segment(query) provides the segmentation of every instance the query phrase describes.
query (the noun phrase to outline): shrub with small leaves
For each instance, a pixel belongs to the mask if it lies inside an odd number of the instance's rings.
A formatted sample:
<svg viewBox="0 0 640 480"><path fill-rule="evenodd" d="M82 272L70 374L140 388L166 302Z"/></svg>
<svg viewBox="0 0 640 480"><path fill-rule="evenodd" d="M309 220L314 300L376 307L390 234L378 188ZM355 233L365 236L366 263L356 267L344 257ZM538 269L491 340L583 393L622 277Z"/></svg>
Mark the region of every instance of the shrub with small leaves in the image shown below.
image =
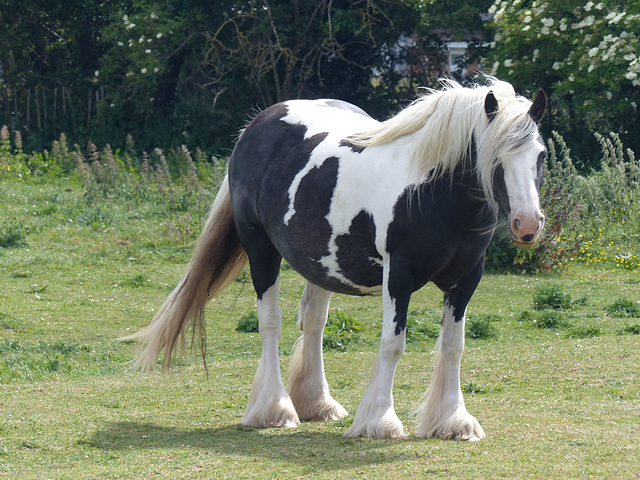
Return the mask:
<svg viewBox="0 0 640 480"><path fill-rule="evenodd" d="M636 323L634 324L628 325L621 329L619 333L620 334L622 335L627 334L640 335L640 323Z"/></svg>
<svg viewBox="0 0 640 480"><path fill-rule="evenodd" d="M553 309L567 309L571 307L572 301L570 294L564 293L559 285L545 285L534 288L533 299L533 306L536 310Z"/></svg>
<svg viewBox="0 0 640 480"><path fill-rule="evenodd" d="M363 340L359 332L363 331L364 327L360 322L345 314L340 312L332 312L329 316L324 332L323 345L326 350L346 351L347 347L352 344L359 343Z"/></svg>
<svg viewBox="0 0 640 480"><path fill-rule="evenodd" d="M559 328L566 327L568 322L566 315L562 310L556 310L549 309L538 312L534 321L536 326L539 328L554 329Z"/></svg>
<svg viewBox="0 0 640 480"><path fill-rule="evenodd" d="M238 332L247 333L259 332L259 324L257 314L255 311L251 311L240 318L237 325L235 330Z"/></svg>
<svg viewBox="0 0 640 480"><path fill-rule="evenodd" d="M421 318L411 315L407 316L406 340L407 342L422 341L428 339L433 339L438 337L441 327L439 318Z"/></svg>
<svg viewBox="0 0 640 480"><path fill-rule="evenodd" d="M22 247L27 246L27 230L24 225L16 222L5 222L0 225L0 247L7 248Z"/></svg>
<svg viewBox="0 0 640 480"><path fill-rule="evenodd" d="M586 338L597 337L602 334L602 328L595 326L573 325L567 330L567 335L571 338Z"/></svg>
<svg viewBox="0 0 640 480"><path fill-rule="evenodd" d="M625 298L619 298L605 308L605 310L609 316L614 317L623 318L627 317L640 318L640 305L637 303Z"/></svg>
<svg viewBox="0 0 640 480"><path fill-rule="evenodd" d="M536 313L529 310L523 310L516 318L516 320L522 322L532 322L534 321L536 317Z"/></svg>
<svg viewBox="0 0 640 480"><path fill-rule="evenodd" d="M493 323L501 318L497 315L491 314L476 314L469 317L467 324L467 335L474 339L482 339L493 338L497 336L497 331Z"/></svg>

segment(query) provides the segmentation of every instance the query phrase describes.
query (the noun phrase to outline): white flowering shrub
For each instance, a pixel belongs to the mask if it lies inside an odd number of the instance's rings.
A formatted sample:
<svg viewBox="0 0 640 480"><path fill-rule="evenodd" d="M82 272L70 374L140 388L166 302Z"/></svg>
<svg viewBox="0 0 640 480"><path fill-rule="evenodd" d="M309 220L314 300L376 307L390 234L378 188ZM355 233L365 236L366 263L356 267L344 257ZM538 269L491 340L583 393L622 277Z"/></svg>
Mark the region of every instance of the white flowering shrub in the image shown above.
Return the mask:
<svg viewBox="0 0 640 480"><path fill-rule="evenodd" d="M164 10L155 11L151 5L128 14L118 14L108 26L101 31L99 41L105 52L101 59L100 69L95 72L94 83L103 88L102 107L121 107L125 104L130 104L136 113L148 111L153 103L165 100L156 98L163 84L171 75L172 62L181 61L185 47L185 36L186 22L183 17L175 16Z"/></svg>
<svg viewBox="0 0 640 480"><path fill-rule="evenodd" d="M614 131L636 137L630 130L637 130L637 104L640 98L640 2L565 0L507 1L497 0L489 11L494 14L492 21L495 31L495 37L486 60L487 67L494 75L511 81L522 91L544 88L552 95L552 125L564 133L569 141L572 135L579 135L585 126L594 131L603 133Z"/></svg>

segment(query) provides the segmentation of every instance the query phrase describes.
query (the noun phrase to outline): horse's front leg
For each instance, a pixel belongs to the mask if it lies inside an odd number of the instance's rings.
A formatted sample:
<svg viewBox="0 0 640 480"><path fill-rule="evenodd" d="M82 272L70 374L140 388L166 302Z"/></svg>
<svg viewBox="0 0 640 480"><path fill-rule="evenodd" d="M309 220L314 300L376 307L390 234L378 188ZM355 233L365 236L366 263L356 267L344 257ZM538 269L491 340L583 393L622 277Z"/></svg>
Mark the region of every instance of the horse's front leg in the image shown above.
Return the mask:
<svg viewBox="0 0 640 480"><path fill-rule="evenodd" d="M393 397L393 384L396 367L405 349L406 335L406 319L409 300L412 292L413 282L409 275L389 275L388 268L385 268L383 287L383 323L379 359L367 389L360 403L353 423L344 436L348 438L368 437L377 438L406 438L402 424L395 412Z"/></svg>
<svg viewBox="0 0 640 480"><path fill-rule="evenodd" d="M465 316L467 305L482 275L483 258L478 268L455 290L445 295L441 332L436 345L435 365L433 375L419 412L419 422L417 428L417 437L476 441L486 437L485 433L474 416L468 413L465 406L460 385L460 364L465 342Z"/></svg>

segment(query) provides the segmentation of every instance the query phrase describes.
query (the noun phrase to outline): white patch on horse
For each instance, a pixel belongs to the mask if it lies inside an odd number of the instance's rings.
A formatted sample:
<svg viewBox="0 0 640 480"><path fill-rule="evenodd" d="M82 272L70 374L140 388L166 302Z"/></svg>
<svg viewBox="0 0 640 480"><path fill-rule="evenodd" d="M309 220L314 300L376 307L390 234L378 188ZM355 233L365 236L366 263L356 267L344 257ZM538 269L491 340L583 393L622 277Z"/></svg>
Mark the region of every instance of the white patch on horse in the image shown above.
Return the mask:
<svg viewBox="0 0 640 480"><path fill-rule="evenodd" d="M536 140L528 150L505 156L502 161L502 165L504 172L504 179L511 209L510 218L522 229L517 233L523 235L528 233L533 236L542 228L544 219L539 206L539 196L536 184L537 176L537 163L539 155L545 150L545 146L540 140ZM516 233L512 226L512 235Z"/></svg>
<svg viewBox="0 0 640 480"><path fill-rule="evenodd" d="M288 114L280 120L293 125L303 125L306 129L304 138L308 139L319 134L327 134L325 140L318 145L312 153L307 164L295 177L288 190L289 206L283 220L286 226L295 213L295 197L301 181L312 169L317 167L330 157L334 157L337 149L349 149L337 147L341 140L351 135L374 127L379 123L371 118L353 111L340 108L330 105L329 100L318 100L314 101L302 100L286 102Z"/></svg>
<svg viewBox="0 0 640 480"><path fill-rule="evenodd" d="M326 100L312 101L294 101L286 102L288 113L282 120L293 125L302 125L306 127L305 138L310 138L318 134L327 134L326 138L313 150L306 165L298 172L288 190L289 207L282 221L287 225L295 213L295 200L297 191L302 180L311 170L319 166L328 158L339 156L338 177L327 220L333 232L328 244L329 254L318 261L328 270L327 275L364 294L379 295L382 291L381 286L369 287L354 284L342 274L338 261L336 239L348 233L353 220L363 210L372 216L376 229L375 245L381 256L385 257L387 230L393 219L393 208L397 200L411 182L404 153L406 140L400 139L394 143L372 147L359 153L346 146L340 147L341 141L350 136L373 128L380 124L376 120L352 111L328 105ZM396 164L396 168L389 170L389 162ZM382 266L384 261L373 259ZM366 190L360 187L367 185Z"/></svg>
<svg viewBox="0 0 640 480"><path fill-rule="evenodd" d="M392 149L387 148L388 152L377 152L373 154L369 151L356 154L350 150L341 157L337 182L327 219L332 229L332 235L328 246L329 254L321 259L320 263L328 269L328 274L358 289L362 294L379 295L382 291L381 286L365 287L354 285L342 275L338 260L338 248L335 240L340 236L348 233L354 218L363 210L373 218L376 229L375 245L382 257L386 258L386 240L388 227L393 219L393 208L397 200L402 194L407 184L405 169L400 161L392 176L380 159L390 159L385 153L392 155ZM384 260L375 259L376 263L383 265ZM367 184L367 189L357 188ZM376 151L386 147L375 147Z"/></svg>
<svg viewBox="0 0 640 480"><path fill-rule="evenodd" d="M502 164L505 174L505 181L507 188L511 209L516 211L529 210L533 209L538 210L538 194L535 182L537 179L537 163L538 155L546 149L543 144L538 140L534 142L535 147L526 151L513 156L509 155L502 160Z"/></svg>

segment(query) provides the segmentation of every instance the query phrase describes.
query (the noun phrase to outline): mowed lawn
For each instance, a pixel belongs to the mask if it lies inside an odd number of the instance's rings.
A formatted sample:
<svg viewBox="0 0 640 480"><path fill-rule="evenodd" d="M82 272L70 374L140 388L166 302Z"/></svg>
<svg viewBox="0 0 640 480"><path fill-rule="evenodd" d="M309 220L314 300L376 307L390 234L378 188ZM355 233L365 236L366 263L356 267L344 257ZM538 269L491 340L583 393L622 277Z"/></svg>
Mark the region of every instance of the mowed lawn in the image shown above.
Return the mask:
<svg viewBox="0 0 640 480"><path fill-rule="evenodd" d="M479 443L415 439L400 441L342 439L360 400L376 358L381 319L381 299L335 295L331 310L359 325L352 342L340 337L345 346L325 352L327 375L333 395L350 412L349 418L324 424L311 422L294 429L249 429L239 425L260 354L259 333L235 331L239 321L254 310L254 296L248 272L208 306L207 376L198 355L190 355L167 376L151 375L141 379L126 369L137 345L115 340L149 321L182 274L194 243L170 233L161 212L108 201L85 209L78 186L60 181L25 184L0 182L0 225L26 225L26 244L0 248L0 479L183 478L187 479L290 478L555 478L640 479L640 336L634 333L640 319L609 315L605 309L618 299L640 302L640 272L576 266L559 275L486 275L468 308L469 321L486 326L468 337L462 364L462 383L468 410L477 417L489 436ZM442 299L436 287L428 286L413 297L409 320L412 336L397 371L395 386L396 409L410 436L414 431L414 410L429 382L434 341L425 326L437 324ZM280 356L285 377L291 347L298 334L295 311L305 282L285 265L282 271L282 307L285 314ZM535 291L544 286L556 286L572 299L559 324L542 329L531 304Z"/></svg>

